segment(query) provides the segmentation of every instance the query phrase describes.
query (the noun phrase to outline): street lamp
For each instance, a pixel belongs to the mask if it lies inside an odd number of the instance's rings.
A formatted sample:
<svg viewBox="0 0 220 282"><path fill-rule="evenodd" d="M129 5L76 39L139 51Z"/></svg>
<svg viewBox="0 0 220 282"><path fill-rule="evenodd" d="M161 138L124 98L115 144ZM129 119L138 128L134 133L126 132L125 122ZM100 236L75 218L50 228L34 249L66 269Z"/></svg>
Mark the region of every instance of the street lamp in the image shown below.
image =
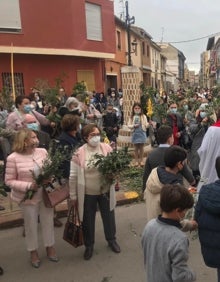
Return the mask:
<svg viewBox="0 0 220 282"><path fill-rule="evenodd" d="M131 53L136 53L137 51L137 44L138 44L135 38L131 43L132 49Z"/></svg>
<svg viewBox="0 0 220 282"><path fill-rule="evenodd" d="M128 51L127 55L128 53L128 66L132 66L131 57L131 43L130 28L131 24L134 24L135 22L135 18L134 16L130 17L129 14L128 5L128 1L125 2L126 12L126 23L127 37ZM135 48L137 44L137 43L136 41L135 44L136 43ZM133 42L134 44L134 40Z"/></svg>

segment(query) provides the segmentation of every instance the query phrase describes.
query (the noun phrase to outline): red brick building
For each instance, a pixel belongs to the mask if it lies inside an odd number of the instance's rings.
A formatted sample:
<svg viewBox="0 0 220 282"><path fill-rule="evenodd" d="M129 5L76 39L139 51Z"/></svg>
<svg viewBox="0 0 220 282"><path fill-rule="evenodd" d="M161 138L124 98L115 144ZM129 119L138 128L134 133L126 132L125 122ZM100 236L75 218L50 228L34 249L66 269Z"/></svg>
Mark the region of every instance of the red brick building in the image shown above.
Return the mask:
<svg viewBox="0 0 220 282"><path fill-rule="evenodd" d="M59 77L63 78L62 86L65 88L67 93L71 94L75 82L86 81L88 90L104 91L106 79L105 68L105 59L114 59L116 48L115 25L113 1L109 0L67 0L63 1L57 0L50 0L44 1L40 0L0 0L0 6L0 91L4 86L11 88L11 53L13 52L15 84L16 93L23 93L28 94L30 90L35 84L36 79L47 80L51 86L55 86L55 79Z"/></svg>

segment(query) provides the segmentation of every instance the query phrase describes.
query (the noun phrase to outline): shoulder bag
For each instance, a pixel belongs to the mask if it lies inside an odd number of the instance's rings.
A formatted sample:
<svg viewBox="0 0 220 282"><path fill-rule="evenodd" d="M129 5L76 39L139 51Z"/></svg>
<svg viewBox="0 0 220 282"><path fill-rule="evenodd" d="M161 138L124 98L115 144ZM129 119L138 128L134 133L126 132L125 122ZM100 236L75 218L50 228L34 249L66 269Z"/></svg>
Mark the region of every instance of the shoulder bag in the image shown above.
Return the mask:
<svg viewBox="0 0 220 282"><path fill-rule="evenodd" d="M82 223L80 222L78 210L77 206L71 206L69 209L67 220L64 231L63 235L63 239L76 248L77 247L81 246L84 244L83 235Z"/></svg>
<svg viewBox="0 0 220 282"><path fill-rule="evenodd" d="M53 181L43 186L43 200L46 207L51 208L55 207L55 206L63 201L68 198L69 198L69 188L68 181L66 180L62 181L58 180L53 180Z"/></svg>

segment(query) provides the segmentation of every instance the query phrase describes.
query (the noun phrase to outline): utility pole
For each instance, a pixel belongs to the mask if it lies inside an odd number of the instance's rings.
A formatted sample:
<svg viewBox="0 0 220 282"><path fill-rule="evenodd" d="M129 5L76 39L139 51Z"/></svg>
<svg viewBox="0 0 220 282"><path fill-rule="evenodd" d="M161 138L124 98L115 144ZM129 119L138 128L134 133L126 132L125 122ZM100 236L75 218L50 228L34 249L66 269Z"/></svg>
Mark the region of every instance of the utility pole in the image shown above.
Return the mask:
<svg viewBox="0 0 220 282"><path fill-rule="evenodd" d="M131 43L130 28L131 24L134 24L135 23L135 19L133 15L132 17L129 16L128 1L125 2L126 12L126 23L125 21L126 25L127 35L128 53L127 51L128 59L128 66L132 66L131 57Z"/></svg>

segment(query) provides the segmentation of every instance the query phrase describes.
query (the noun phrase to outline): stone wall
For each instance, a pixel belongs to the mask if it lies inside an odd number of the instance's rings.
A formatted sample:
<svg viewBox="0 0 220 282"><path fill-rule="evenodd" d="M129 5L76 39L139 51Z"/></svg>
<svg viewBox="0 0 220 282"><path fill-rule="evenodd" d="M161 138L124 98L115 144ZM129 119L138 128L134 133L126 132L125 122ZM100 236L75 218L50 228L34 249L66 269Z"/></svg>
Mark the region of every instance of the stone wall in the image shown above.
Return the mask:
<svg viewBox="0 0 220 282"><path fill-rule="evenodd" d="M131 112L132 106L134 102L140 102L140 91L139 87L140 83L140 69L134 66L124 66L126 67L122 67L121 71L122 77L123 98L123 104L124 120L124 124L127 124L130 116L131 116Z"/></svg>

